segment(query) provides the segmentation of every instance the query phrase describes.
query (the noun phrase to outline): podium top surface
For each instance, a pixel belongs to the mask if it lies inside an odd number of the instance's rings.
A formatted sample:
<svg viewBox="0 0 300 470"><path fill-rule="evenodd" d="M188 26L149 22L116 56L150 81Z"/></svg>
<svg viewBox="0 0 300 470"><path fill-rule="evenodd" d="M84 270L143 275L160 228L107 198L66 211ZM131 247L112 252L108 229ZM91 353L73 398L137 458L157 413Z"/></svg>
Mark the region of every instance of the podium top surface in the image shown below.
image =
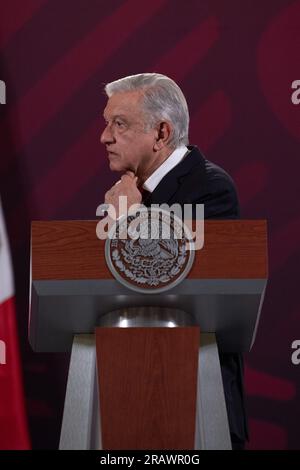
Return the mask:
<svg viewBox="0 0 300 470"><path fill-rule="evenodd" d="M105 241L97 239L96 230L98 220L88 221L36 221L32 222L31 245L31 256L32 280L52 280L114 279L105 261ZM204 247L196 252L194 264L186 279L267 279L267 225L265 220L204 220Z"/></svg>

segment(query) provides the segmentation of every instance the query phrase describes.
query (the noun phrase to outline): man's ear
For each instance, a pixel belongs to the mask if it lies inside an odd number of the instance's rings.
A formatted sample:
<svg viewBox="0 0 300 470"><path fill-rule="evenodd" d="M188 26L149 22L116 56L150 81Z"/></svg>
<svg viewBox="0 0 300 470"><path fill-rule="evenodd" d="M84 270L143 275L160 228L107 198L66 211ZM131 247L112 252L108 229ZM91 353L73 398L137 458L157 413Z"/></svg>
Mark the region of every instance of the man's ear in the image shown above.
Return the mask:
<svg viewBox="0 0 300 470"><path fill-rule="evenodd" d="M154 150L158 151L162 149L163 147L167 146L172 134L172 128L171 124L167 121L163 121L158 124L156 130L155 141L154 146Z"/></svg>

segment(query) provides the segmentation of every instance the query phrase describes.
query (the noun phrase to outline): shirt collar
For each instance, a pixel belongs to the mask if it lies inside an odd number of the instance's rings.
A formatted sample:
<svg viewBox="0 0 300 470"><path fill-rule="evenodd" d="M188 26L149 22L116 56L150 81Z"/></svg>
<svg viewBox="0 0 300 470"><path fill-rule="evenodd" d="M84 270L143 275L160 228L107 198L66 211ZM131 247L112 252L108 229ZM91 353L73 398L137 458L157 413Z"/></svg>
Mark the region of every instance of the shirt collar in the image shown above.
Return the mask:
<svg viewBox="0 0 300 470"><path fill-rule="evenodd" d="M176 148L162 164L152 173L148 179L144 182L143 187L148 192L152 193L157 186L167 173L169 173L184 157L189 150L186 146L181 146Z"/></svg>

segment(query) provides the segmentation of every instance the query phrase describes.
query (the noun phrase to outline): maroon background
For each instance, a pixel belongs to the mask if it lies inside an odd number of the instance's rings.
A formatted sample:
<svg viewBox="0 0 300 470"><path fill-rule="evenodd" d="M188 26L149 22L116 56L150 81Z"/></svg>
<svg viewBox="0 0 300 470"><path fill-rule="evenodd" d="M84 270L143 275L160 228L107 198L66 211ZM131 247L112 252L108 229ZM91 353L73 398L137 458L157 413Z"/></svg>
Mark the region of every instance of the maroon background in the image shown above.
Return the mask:
<svg viewBox="0 0 300 470"><path fill-rule="evenodd" d="M0 105L0 190L11 240L16 280L19 332L33 448L57 447L66 380L67 355L33 354L27 342L29 247L30 220L35 219L80 219L95 218L95 209L117 176L109 172L104 150L98 141L103 124L101 116L105 101L102 89L104 83L125 75L147 71L156 71L168 74L180 84L187 98L191 115L190 140L204 151L208 158L224 167L234 178L238 187L244 218L267 218L269 227L270 279L255 348L247 356L246 381L251 437L249 448L287 449L300 447L298 427L299 411L300 369L291 364L291 342L300 337L299 306L299 250L300 226L299 173L300 106L291 103L291 82L300 78L300 2L285 0L260 1L248 0L156 0L145 2L138 0L71 0L0 0L0 78L7 84L7 105Z"/></svg>

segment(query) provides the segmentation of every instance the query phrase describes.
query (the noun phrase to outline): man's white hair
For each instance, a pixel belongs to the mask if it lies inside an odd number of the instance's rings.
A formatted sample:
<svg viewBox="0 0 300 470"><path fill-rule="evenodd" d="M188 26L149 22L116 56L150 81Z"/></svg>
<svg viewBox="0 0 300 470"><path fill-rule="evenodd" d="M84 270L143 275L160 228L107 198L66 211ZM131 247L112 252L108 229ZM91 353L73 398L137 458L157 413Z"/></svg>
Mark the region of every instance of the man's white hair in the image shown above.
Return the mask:
<svg viewBox="0 0 300 470"><path fill-rule="evenodd" d="M167 121L171 123L173 130L168 145L174 148L183 145L188 145L189 114L186 100L179 86L171 79L164 75L156 73L142 73L125 77L105 85L105 92L109 98L116 93L135 91L141 91L143 96L142 108L146 116L147 125L153 128L159 121Z"/></svg>

